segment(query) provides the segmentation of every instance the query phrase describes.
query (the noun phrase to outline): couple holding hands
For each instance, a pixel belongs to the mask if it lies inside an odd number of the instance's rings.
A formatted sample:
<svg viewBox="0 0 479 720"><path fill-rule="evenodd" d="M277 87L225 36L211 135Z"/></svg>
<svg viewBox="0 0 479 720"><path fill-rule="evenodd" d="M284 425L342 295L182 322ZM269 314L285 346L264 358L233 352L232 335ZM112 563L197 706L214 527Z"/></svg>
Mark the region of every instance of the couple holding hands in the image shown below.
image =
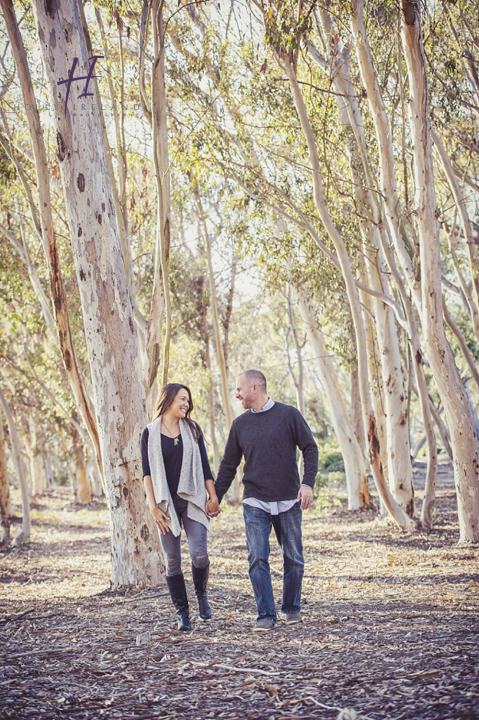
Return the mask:
<svg viewBox="0 0 479 720"><path fill-rule="evenodd" d="M233 421L216 481L210 469L201 427L190 418L193 406L190 390L184 384L168 383L160 392L153 422L144 430L141 441L142 465L148 505L158 527L166 563L166 580L177 615L179 630L191 630L187 593L181 567L181 525L185 530L192 562L192 574L201 619L210 619L211 611L207 598L209 567L207 536L210 518L219 514L221 501L232 483L243 455L245 460L243 482L244 486L243 505L250 577L258 610L257 621L254 630L263 631L273 630L277 620L269 563L269 538L272 526L283 554L283 590L282 609L288 625L301 622L301 590L304 567L301 526L302 510L310 507L318 464L318 450L310 429L300 412L294 407L273 401L268 395L265 375L257 370L247 370L236 379L236 394L246 411ZM300 481L296 457L297 447L303 453L304 475Z"/></svg>

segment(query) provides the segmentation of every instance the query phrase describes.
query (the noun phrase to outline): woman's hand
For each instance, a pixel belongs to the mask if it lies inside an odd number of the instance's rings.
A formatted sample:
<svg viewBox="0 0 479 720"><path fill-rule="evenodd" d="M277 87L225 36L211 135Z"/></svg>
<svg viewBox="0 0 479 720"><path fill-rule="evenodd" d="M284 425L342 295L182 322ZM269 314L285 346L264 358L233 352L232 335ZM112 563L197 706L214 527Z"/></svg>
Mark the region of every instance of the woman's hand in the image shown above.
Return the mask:
<svg viewBox="0 0 479 720"><path fill-rule="evenodd" d="M159 508L155 506L149 510L153 516L159 530L161 534L165 534L170 531L167 523L170 519L168 515Z"/></svg>
<svg viewBox="0 0 479 720"><path fill-rule="evenodd" d="M218 501L216 497L212 498L210 497L209 501L207 502L206 509L206 514L210 517L215 517L220 514L221 510Z"/></svg>

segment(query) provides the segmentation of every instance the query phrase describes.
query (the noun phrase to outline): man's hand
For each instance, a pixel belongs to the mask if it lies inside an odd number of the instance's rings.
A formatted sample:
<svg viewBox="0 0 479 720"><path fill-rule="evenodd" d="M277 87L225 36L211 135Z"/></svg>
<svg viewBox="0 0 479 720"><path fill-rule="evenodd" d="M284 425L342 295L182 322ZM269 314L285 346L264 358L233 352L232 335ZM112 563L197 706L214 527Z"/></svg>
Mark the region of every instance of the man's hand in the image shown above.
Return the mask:
<svg viewBox="0 0 479 720"><path fill-rule="evenodd" d="M313 501L313 491L311 487L307 485L301 485L299 492L298 491L297 501L301 503L301 509L304 510L308 509Z"/></svg>
<svg viewBox="0 0 479 720"><path fill-rule="evenodd" d="M165 534L170 531L166 521L170 520L169 516L165 513L159 508L155 506L150 511L154 518L156 524L161 534Z"/></svg>
<svg viewBox="0 0 479 720"><path fill-rule="evenodd" d="M210 498L206 505L206 514L210 517L215 517L220 514L221 510L217 499L216 498L212 499Z"/></svg>

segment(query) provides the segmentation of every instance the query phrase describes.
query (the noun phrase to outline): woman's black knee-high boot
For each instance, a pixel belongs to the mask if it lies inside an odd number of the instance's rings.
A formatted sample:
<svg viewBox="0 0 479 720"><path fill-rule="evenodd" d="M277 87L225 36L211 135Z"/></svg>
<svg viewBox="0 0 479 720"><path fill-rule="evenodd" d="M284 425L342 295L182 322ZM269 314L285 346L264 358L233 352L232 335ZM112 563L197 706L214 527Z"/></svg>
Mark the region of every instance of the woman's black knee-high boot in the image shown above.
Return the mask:
<svg viewBox="0 0 479 720"><path fill-rule="evenodd" d="M178 617L178 630L183 631L191 630L191 625L189 617L189 609L186 588L183 574L181 572L180 574L166 577L167 583L172 601Z"/></svg>
<svg viewBox="0 0 479 720"><path fill-rule="evenodd" d="M207 598L207 594L206 590L209 576L209 565L205 568L198 568L192 565L192 573L195 590L197 596L200 616L203 619L210 619L212 614Z"/></svg>

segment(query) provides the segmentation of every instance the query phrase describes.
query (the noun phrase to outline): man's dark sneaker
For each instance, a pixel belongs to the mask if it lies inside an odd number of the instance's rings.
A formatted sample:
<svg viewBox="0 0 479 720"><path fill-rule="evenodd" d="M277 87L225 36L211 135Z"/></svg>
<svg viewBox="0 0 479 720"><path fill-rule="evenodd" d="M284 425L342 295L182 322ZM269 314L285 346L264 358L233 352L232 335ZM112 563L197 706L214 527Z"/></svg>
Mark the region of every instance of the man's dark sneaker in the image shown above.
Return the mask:
<svg viewBox="0 0 479 720"><path fill-rule="evenodd" d="M273 629L275 625L275 623L271 620L268 619L258 620L254 629L255 632L260 631L269 631Z"/></svg>
<svg viewBox="0 0 479 720"><path fill-rule="evenodd" d="M287 625L291 625L299 623L303 622L302 621L301 615L298 611L298 613L291 613L286 615L286 619L285 621Z"/></svg>

